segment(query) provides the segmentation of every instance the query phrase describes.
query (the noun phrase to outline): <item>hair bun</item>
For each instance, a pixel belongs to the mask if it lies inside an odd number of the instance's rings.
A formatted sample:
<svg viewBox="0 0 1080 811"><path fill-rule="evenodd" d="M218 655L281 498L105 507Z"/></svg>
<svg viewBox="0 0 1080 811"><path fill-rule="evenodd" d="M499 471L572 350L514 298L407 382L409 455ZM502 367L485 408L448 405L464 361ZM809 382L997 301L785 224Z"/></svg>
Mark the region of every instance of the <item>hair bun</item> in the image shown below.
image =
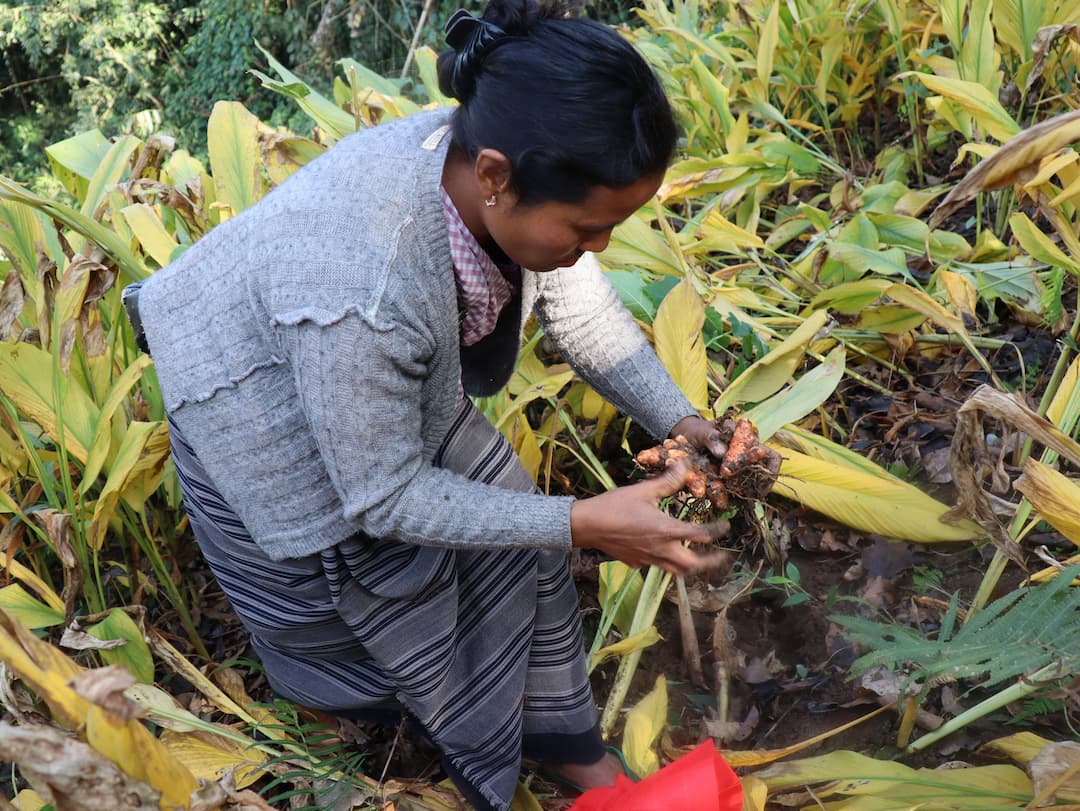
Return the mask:
<svg viewBox="0 0 1080 811"><path fill-rule="evenodd" d="M452 64L447 65L448 71L439 77L443 91L461 101L465 101L474 91L477 71L484 58L496 44L508 36L504 29L489 20L476 17L464 9L460 9L452 15L445 28L446 41L454 50Z"/></svg>

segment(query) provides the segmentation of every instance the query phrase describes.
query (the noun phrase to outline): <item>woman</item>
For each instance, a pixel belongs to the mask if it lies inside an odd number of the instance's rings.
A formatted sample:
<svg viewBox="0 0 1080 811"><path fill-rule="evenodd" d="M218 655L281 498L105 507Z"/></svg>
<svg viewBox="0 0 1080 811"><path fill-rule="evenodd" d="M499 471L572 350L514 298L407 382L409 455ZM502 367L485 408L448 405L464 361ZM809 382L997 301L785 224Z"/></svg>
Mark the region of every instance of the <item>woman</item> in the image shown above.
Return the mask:
<svg viewBox="0 0 1080 811"><path fill-rule="evenodd" d="M571 546L595 548L632 565L656 564L680 574L710 564L683 544L709 541L708 529L677 521L658 510L658 501L682 484L677 473L584 500L540 495L506 443L465 396L492 394L506 383L516 357L523 318L534 310L548 336L584 379L658 438L678 433L720 455L719 439L673 384L590 255L606 247L613 227L654 196L675 146L676 125L655 76L629 44L604 26L538 9L531 0L493 0L481 20L459 11L447 27L451 50L439 57L440 83L461 107L423 113L347 137L256 205L219 227L144 284L137 305L171 421L174 456L195 537L250 635L275 692L290 700L348 717L410 715L442 751L446 770L474 806L502 810L510 805L523 752L584 786L611 784L619 767L603 748L585 668L576 597L566 558Z"/></svg>

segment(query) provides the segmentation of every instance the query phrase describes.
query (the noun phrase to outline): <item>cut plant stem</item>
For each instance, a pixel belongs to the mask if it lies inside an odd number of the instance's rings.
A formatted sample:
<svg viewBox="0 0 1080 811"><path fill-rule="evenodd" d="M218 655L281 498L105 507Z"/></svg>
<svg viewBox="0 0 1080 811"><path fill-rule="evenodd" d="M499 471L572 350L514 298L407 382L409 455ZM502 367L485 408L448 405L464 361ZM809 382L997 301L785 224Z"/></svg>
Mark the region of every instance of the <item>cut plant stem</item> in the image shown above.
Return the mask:
<svg viewBox="0 0 1080 811"><path fill-rule="evenodd" d="M628 637L645 630L653 624L672 576L653 565L648 570L628 635ZM643 650L637 650L625 655L621 660L613 686L601 718L601 733L605 739L609 736L624 702Z"/></svg>
<svg viewBox="0 0 1080 811"><path fill-rule="evenodd" d="M676 582L680 627L684 656L688 669L691 682L699 688L704 688L706 684L701 664L701 653L684 578L677 577Z"/></svg>
<svg viewBox="0 0 1080 811"><path fill-rule="evenodd" d="M1044 689L1047 682L1070 675L1063 671L1060 663L1051 663L948 721L936 730L925 735L912 742L904 751L908 754L920 751L935 743L950 734L961 729L974 721L1011 703Z"/></svg>

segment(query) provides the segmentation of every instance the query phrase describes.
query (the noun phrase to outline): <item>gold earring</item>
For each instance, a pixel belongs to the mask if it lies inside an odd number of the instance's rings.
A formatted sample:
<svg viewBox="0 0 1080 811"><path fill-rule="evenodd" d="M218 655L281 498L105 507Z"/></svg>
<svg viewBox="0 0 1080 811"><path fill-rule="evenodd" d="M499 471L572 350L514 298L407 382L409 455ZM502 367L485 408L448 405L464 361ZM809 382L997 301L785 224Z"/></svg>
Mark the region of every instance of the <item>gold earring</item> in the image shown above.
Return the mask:
<svg viewBox="0 0 1080 811"><path fill-rule="evenodd" d="M486 199L484 202L487 207L493 207L496 205L497 201L496 195L493 193L490 198Z"/></svg>

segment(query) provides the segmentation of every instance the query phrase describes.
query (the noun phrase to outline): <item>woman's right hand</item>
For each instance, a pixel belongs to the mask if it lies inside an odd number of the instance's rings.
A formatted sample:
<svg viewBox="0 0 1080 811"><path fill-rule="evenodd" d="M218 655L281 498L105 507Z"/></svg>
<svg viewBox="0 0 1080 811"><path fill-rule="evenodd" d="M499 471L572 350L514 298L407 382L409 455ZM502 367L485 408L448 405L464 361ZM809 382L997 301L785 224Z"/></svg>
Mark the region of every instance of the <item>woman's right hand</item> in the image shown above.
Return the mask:
<svg viewBox="0 0 1080 811"><path fill-rule="evenodd" d="M679 465L666 470L655 478L574 502L570 515L573 546L597 549L631 566L654 565L679 576L722 565L731 558L725 551L701 556L685 546L683 542L708 543L716 537L717 525L703 525L677 520L659 509L660 501L683 488L690 469Z"/></svg>

